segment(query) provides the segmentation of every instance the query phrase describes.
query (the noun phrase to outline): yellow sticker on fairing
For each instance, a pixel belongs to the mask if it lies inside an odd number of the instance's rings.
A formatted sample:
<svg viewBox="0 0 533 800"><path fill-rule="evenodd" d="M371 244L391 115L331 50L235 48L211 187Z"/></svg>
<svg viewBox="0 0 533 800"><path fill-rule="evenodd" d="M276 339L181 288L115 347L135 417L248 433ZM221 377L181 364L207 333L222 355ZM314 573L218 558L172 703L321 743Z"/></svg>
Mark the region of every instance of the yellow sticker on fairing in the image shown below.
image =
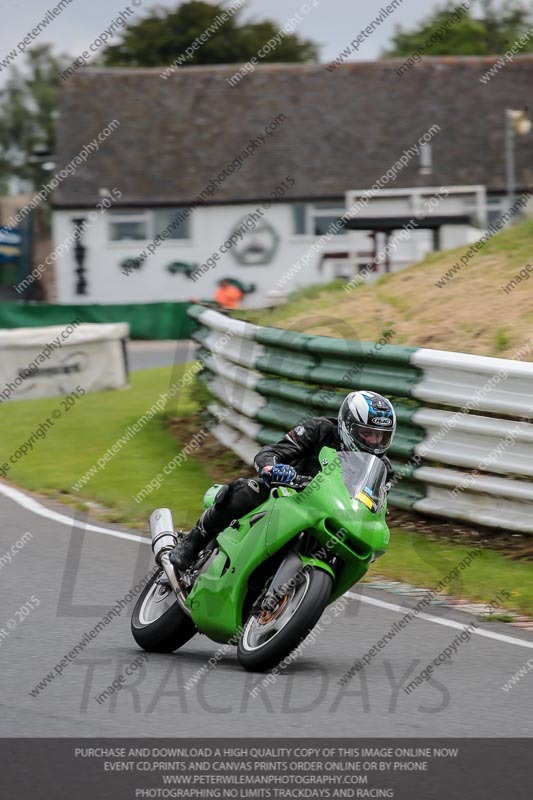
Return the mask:
<svg viewBox="0 0 533 800"><path fill-rule="evenodd" d="M357 496L358 501L359 500L371 510L373 507L373 502L371 498L363 492L359 492Z"/></svg>

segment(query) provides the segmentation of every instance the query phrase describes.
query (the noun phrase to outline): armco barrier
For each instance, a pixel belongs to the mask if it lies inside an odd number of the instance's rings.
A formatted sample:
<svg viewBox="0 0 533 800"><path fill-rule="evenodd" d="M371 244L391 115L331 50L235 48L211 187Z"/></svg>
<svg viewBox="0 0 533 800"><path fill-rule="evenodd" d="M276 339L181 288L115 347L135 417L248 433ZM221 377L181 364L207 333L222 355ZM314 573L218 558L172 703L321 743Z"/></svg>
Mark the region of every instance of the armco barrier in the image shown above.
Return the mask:
<svg viewBox="0 0 533 800"><path fill-rule="evenodd" d="M130 339L189 339L195 325L186 312L191 304L183 302L112 305L57 305L28 302L16 302L14 303L0 303L0 329L54 326L66 326L76 318L85 323L109 323L126 322L130 324Z"/></svg>
<svg viewBox="0 0 533 800"><path fill-rule="evenodd" d="M192 337L199 343L204 367L203 376L217 401L211 412L224 408L223 421L214 430L215 437L249 463L260 446L277 440L304 418L315 415L336 416L341 400L349 390L368 388L392 396L398 415L398 432L389 451L398 474L389 497L393 506L520 532L533 533L533 363L392 345L386 333L377 344L348 341L253 325L200 306L192 306L188 312L198 325Z"/></svg>

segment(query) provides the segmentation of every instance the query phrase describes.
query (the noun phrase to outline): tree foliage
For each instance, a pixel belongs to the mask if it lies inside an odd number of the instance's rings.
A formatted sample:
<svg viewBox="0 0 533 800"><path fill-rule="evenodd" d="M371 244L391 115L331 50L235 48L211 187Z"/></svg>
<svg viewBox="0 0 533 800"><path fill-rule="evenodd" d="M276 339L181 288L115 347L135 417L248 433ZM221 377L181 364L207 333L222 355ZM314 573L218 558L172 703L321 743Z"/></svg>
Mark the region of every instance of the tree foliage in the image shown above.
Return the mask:
<svg viewBox="0 0 533 800"><path fill-rule="evenodd" d="M43 166L51 158L55 148L55 133L56 113L59 97L60 71L62 67L62 60L52 54L50 45L43 44L35 47L28 51L23 69L11 65L6 83L0 91L0 193L6 193L9 179L18 178L26 182L32 187L41 186L51 172Z"/></svg>
<svg viewBox="0 0 533 800"><path fill-rule="evenodd" d="M437 8L432 15L426 18L417 26L409 31L397 25L393 36L391 47L384 53L384 57L405 57L417 52L427 55L495 55L503 54L531 29L533 23L530 9L517 0L509 0L496 9L492 0L483 0L478 9L475 5L466 10L459 3L451 2ZM533 52L533 37L520 48L520 52Z"/></svg>
<svg viewBox="0 0 533 800"><path fill-rule="evenodd" d="M238 63L248 62L273 37L277 36L280 26L271 21L240 23L241 11L237 12L220 24L215 21L229 7L222 3L212 3L201 0L190 0L173 9L156 8L140 19L128 25L123 29L121 41L115 45L108 46L103 53L101 61L105 66L150 67L171 65L199 37L207 31L210 37L183 61L183 66ZM311 41L301 39L289 29L273 49L260 60L266 62L303 62L318 59L318 47ZM216 30L210 33L210 26L215 26Z"/></svg>
<svg viewBox="0 0 533 800"><path fill-rule="evenodd" d="M313 42L300 39L288 25L280 37L279 25L271 21L240 23L240 10L223 22L216 20L229 6L223 3L212 3L201 0L189 0L172 9L156 8L140 19L123 28L121 41L105 50L96 62L106 66L153 67L170 65L199 37L212 26L216 27L205 43L184 59L184 65L237 63L249 61L272 37L278 37L276 46L260 60L265 61L301 62L318 59L318 47ZM50 170L45 167L55 150L55 129L61 82L60 73L73 60L66 55L54 56L50 45L43 44L29 50L22 68L12 65L0 94L0 194L7 194L11 179L18 178L26 184L25 188L42 186L50 176Z"/></svg>

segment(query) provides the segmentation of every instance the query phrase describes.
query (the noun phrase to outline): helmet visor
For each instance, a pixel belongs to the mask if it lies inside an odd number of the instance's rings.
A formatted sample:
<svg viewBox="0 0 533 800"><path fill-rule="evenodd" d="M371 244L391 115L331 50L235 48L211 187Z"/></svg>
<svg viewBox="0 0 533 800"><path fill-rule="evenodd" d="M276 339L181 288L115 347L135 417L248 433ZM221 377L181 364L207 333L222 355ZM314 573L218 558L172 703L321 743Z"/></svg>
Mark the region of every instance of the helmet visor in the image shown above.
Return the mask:
<svg viewBox="0 0 533 800"><path fill-rule="evenodd" d="M354 421L351 425L345 426L345 430L348 436L348 441L344 443L352 450L364 449L364 451L378 455L384 453L389 447L391 443L394 431L390 429L382 429L372 426L367 426Z"/></svg>

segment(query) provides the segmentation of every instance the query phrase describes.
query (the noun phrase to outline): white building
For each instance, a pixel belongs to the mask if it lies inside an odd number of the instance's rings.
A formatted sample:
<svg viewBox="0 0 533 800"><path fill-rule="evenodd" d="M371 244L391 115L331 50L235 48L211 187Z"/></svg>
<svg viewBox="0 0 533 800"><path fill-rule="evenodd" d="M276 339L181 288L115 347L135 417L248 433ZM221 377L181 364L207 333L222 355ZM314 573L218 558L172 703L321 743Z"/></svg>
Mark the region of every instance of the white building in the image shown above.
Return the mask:
<svg viewBox="0 0 533 800"><path fill-rule="evenodd" d="M469 243L505 209L504 108L526 106L533 75L533 57L522 56L488 90L479 80L491 58L427 58L402 78L395 73L396 61L347 63L331 74L321 65L263 65L233 88L227 81L235 67L188 67L163 80L159 70L85 69L68 80L63 89L58 138L57 171L68 170L54 194L54 245L62 253L56 260L56 300L61 303L133 303L212 298L220 280L227 277L256 290L246 296L246 305L262 304L269 296L338 277L349 278L372 263L376 274L415 262L431 251ZM517 141L517 193L529 186L529 144ZM483 124L464 122L464 114L484 103ZM94 211L106 196L110 207L106 212ZM78 166L76 156L85 149L87 158ZM345 213L350 219L346 226L335 225Z"/></svg>

